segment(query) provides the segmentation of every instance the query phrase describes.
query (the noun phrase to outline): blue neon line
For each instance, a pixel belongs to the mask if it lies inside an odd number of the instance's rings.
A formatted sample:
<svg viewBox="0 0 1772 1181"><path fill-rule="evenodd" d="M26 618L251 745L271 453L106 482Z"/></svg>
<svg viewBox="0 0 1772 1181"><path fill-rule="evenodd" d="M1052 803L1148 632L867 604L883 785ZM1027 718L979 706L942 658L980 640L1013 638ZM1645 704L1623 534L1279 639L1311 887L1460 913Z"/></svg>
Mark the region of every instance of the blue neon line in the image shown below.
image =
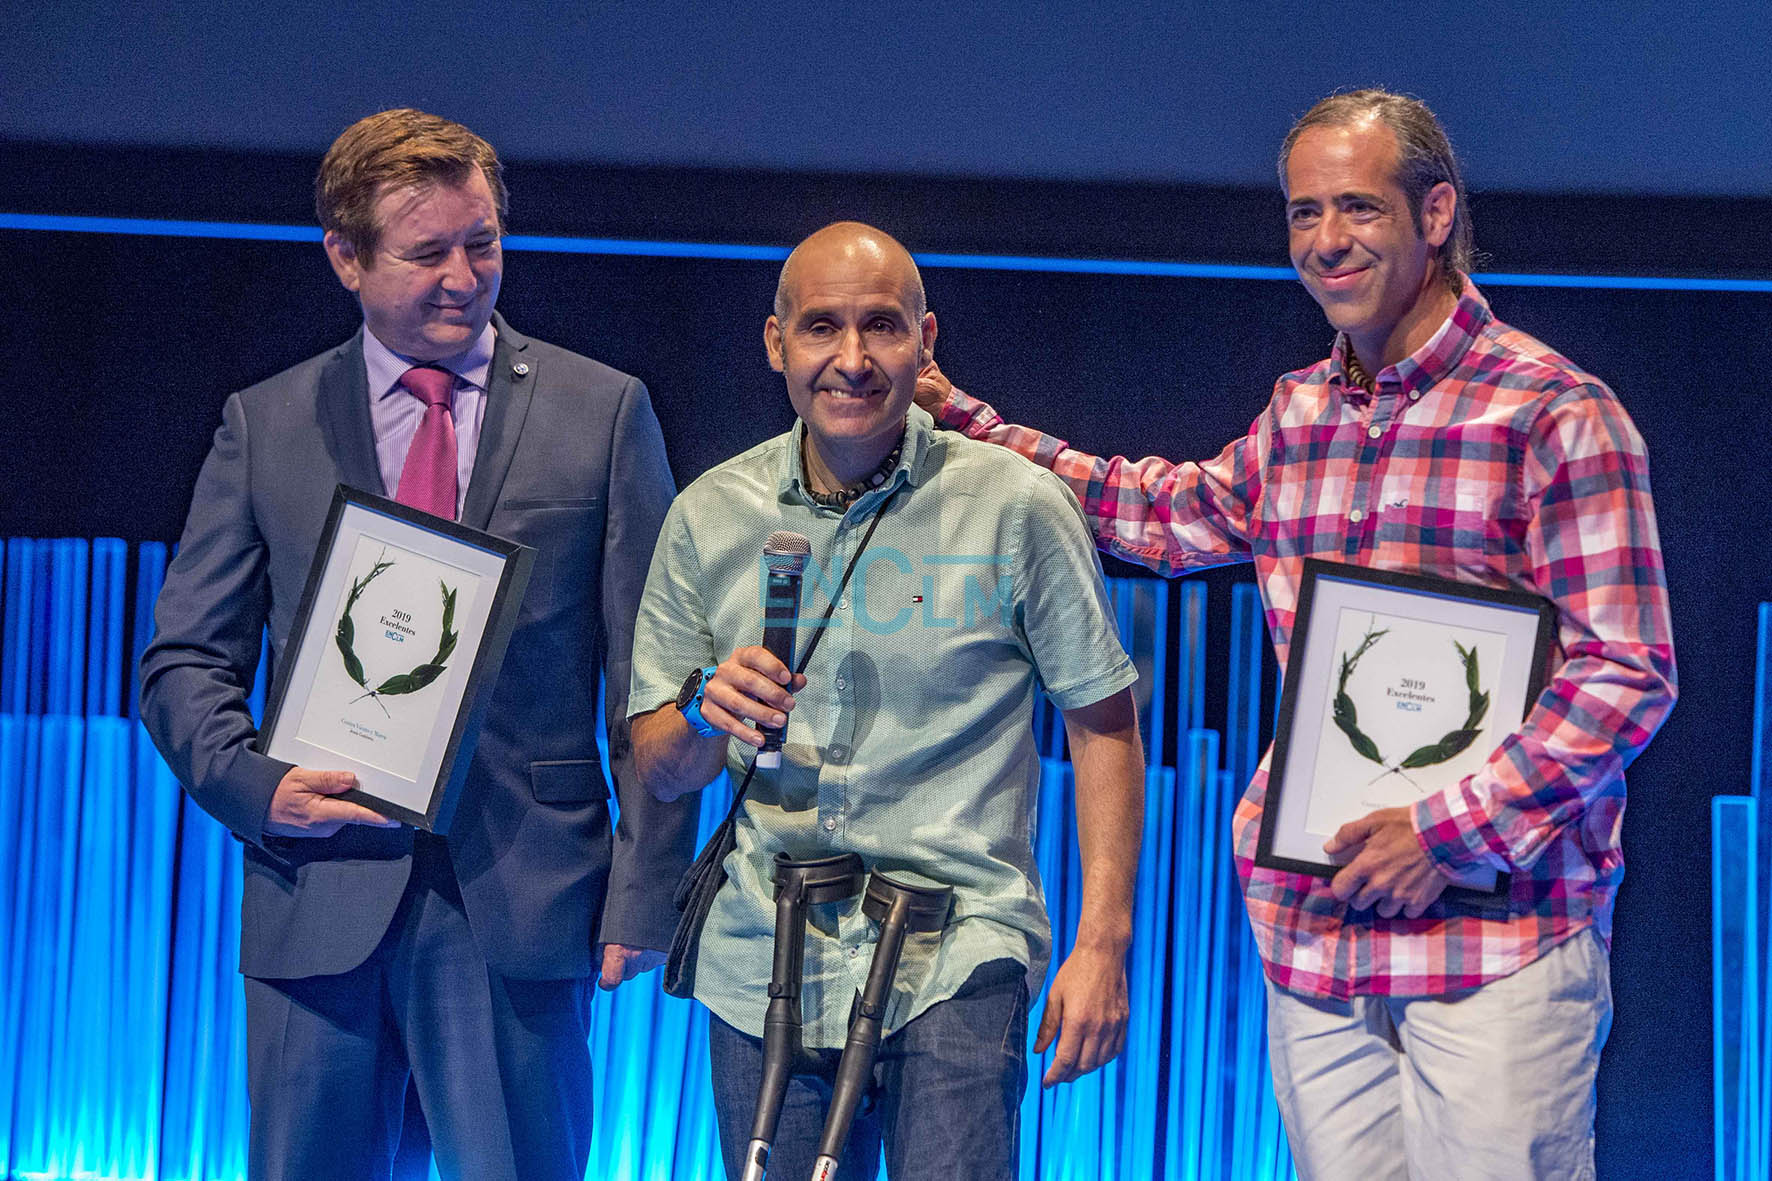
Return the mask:
<svg viewBox="0 0 1772 1181"><path fill-rule="evenodd" d="M1714 1181L1729 1181L1727 1135L1730 1108L1727 1091L1726 967L1724 906L1726 899L1722 878L1728 811L1732 810L1729 796L1719 795L1711 798L1710 886L1712 925L1712 983L1713 1043L1712 1052Z"/></svg>
<svg viewBox="0 0 1772 1181"><path fill-rule="evenodd" d="M1772 757L1772 730L1768 724L1767 710L1772 707L1772 603L1763 602L1759 604L1755 670L1755 687L1749 787L1749 794L1755 798L1760 808L1772 808L1772 777L1768 776L1767 760Z"/></svg>
<svg viewBox="0 0 1772 1181"><path fill-rule="evenodd" d="M322 235L318 227L222 222L32 214L0 212L0 229L245 240L319 242Z"/></svg>
<svg viewBox="0 0 1772 1181"><path fill-rule="evenodd" d="M1296 280L1292 268L1233 264L1218 264L1149 260L1096 259L943 253L915 253L914 257L920 266L1012 271L1220 279Z"/></svg>
<svg viewBox="0 0 1772 1181"><path fill-rule="evenodd" d="M1178 278L1295 281L1290 267L1205 263L1144 259L1106 259L928 252L914 254L922 267ZM265 241L316 242L322 237L318 227L229 222L55 215L0 212L0 229ZM736 243L713 243L557 236L512 235L503 244L511 250L592 255L763 261L780 261L788 255L787 247ZM1772 278L1752 278L1506 273L1480 273L1476 277L1487 286L1772 293Z"/></svg>
<svg viewBox="0 0 1772 1181"><path fill-rule="evenodd" d="M762 261L783 261L791 251L786 247L723 243L705 243L549 236L509 235L503 239L504 246L511 250L575 254Z"/></svg>
<svg viewBox="0 0 1772 1181"><path fill-rule="evenodd" d="M1487 273L1474 276L1489 286L1596 288L1648 290L1684 290L1763 293L1772 292L1772 279L1756 279L1644 276L1615 276L1556 274Z"/></svg>

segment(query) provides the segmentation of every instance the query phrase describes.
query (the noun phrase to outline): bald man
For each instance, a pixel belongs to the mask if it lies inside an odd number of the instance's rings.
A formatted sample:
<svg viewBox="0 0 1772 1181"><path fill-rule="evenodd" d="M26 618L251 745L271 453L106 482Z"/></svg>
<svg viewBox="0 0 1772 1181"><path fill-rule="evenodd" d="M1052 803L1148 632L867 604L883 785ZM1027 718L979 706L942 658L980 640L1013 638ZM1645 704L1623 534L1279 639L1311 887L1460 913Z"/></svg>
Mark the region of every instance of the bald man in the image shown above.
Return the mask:
<svg viewBox="0 0 1772 1181"><path fill-rule="evenodd" d="M1039 686L1063 712L1076 772L1076 811L1085 888L1074 948L1053 979L1035 1051L1057 1042L1048 1086L1092 1071L1120 1052L1128 1011L1125 965L1142 806L1143 763L1130 687L1137 676L1119 642L1080 506L1057 478L1008 451L935 431L911 395L937 334L916 266L901 244L870 226L839 222L803 241L785 263L763 342L799 419L792 429L702 475L673 504L654 556L637 623L630 715L640 778L663 801L703 787L724 768L739 778L764 738L754 723L787 727L781 767L756 772L737 826L737 844L700 941L694 994L709 1008L714 1092L727 1172L739 1178L759 1084L773 942L772 859L859 853L866 866L915 884L954 887L954 905L943 932L909 937L885 1017L886 1035L838 1175L872 1178L883 1146L892 1178L1009 1178L1016 1174L1029 996L1044 980L1052 940L1031 846L1041 767L1029 722ZM811 908L805 950L804 1039L816 1066L792 1082L769 1162L771 1176L809 1176L854 998L867 976L876 935L855 899ZM778 529L806 535L812 546L798 618L809 626L831 612L812 660L798 677L761 646L760 547Z"/></svg>

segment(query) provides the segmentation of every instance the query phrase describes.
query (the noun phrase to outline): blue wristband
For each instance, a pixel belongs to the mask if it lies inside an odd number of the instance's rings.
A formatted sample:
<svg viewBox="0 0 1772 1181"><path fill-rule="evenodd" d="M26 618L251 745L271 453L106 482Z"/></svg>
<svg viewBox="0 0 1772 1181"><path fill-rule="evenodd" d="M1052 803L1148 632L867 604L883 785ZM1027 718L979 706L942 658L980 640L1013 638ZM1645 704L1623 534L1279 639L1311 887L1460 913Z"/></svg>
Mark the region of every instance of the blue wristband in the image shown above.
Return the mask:
<svg viewBox="0 0 1772 1181"><path fill-rule="evenodd" d="M720 729L707 721L703 716L701 710L706 683L716 672L718 666L709 666L691 675L699 678L693 692L685 703L678 705L686 722L698 735L706 737L722 733Z"/></svg>

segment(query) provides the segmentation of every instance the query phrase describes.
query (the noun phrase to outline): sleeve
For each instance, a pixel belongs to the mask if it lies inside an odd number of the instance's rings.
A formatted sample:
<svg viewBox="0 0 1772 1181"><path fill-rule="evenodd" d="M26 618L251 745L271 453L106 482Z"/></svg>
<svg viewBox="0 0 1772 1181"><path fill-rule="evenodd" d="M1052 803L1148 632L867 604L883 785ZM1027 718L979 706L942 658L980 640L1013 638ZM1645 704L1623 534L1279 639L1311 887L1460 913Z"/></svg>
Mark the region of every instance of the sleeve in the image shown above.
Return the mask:
<svg viewBox="0 0 1772 1181"><path fill-rule="evenodd" d="M248 421L237 393L224 406L223 419L198 477L185 529L154 608L155 634L141 656L141 720L169 766L197 804L242 839L260 844L271 798L290 764L261 755L253 748L258 731L246 700L254 680L269 603L267 546L254 521L250 492Z"/></svg>
<svg viewBox="0 0 1772 1181"><path fill-rule="evenodd" d="M1017 623L1048 695L1059 710L1075 709L1104 699L1136 681L1138 675L1120 640L1098 560L1090 544L1087 527L1075 498L1052 475L1034 472L1021 502L1016 559L1012 567L1019 616Z"/></svg>
<svg viewBox="0 0 1772 1181"><path fill-rule="evenodd" d="M1476 774L1416 805L1414 821L1421 844L1438 861L1455 872L1485 864L1503 870L1528 869L1567 825L1578 823L1602 796L1622 792L1624 770L1649 742L1672 708L1676 694L1671 622L1644 445L1622 407L1605 388L1586 384L1560 394L1549 403L1532 430L1524 473L1524 493L1531 511L1526 537L1530 578L1556 606L1560 660L1521 729L1509 736Z"/></svg>
<svg viewBox="0 0 1772 1181"><path fill-rule="evenodd" d="M619 405L612 442L600 603L605 638L604 692L609 761L619 805L611 870L598 942L667 950L677 918L671 899L676 884L692 857L698 817L697 799L662 804L643 788L635 771L626 709L632 674L636 619L646 566L675 493L661 432L644 384L630 378Z"/></svg>
<svg viewBox="0 0 1772 1181"><path fill-rule="evenodd" d="M718 662L701 588L701 569L685 520L685 500L681 497L668 515L653 556L637 618L634 679L626 709L630 718L650 712L674 700L687 673Z"/></svg>
<svg viewBox="0 0 1772 1181"><path fill-rule="evenodd" d="M1208 463L1173 463L1153 456L1134 461L1122 456L1103 458L1072 449L1065 440L1004 422L992 407L955 389L941 408L937 421L972 438L1007 447L1058 476L1080 503L1097 546L1115 556L1144 565L1165 576L1248 559L1254 511L1260 497L1274 414L1273 406L1242 436Z"/></svg>

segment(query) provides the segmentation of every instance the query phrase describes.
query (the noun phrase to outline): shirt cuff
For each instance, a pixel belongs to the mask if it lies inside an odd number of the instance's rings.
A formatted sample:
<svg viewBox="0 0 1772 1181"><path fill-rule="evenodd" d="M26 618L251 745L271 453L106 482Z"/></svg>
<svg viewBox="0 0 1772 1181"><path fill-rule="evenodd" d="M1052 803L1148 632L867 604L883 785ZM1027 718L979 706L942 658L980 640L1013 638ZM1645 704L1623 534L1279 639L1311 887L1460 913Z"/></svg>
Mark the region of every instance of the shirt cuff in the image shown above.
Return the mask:
<svg viewBox="0 0 1772 1181"><path fill-rule="evenodd" d="M1074 682L1058 688L1045 686L1047 695L1055 707L1062 711L1086 707L1103 700L1137 682L1138 672L1131 660L1123 655L1117 666L1078 682Z"/></svg>
<svg viewBox="0 0 1772 1181"><path fill-rule="evenodd" d="M1417 840L1425 852L1442 868L1456 874L1481 866L1488 866L1505 872L1511 868L1502 855L1492 848L1486 835L1489 830L1488 818L1471 807L1467 789L1472 780L1468 779L1417 802L1412 811L1412 823Z"/></svg>

